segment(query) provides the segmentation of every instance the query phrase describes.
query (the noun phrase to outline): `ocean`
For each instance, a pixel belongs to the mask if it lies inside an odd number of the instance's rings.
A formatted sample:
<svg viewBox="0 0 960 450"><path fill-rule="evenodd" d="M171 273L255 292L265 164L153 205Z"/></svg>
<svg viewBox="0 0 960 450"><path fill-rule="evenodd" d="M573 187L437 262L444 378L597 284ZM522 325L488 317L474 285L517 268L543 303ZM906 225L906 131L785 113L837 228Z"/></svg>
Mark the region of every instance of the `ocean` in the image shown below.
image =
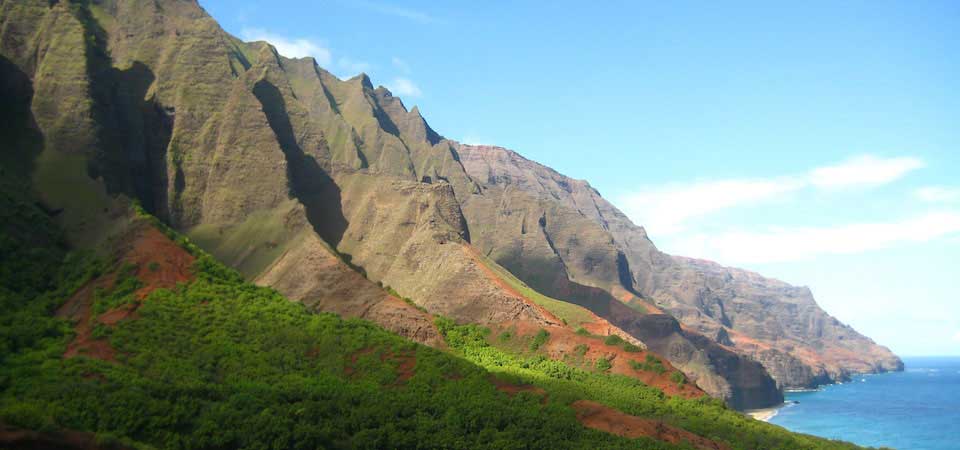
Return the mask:
<svg viewBox="0 0 960 450"><path fill-rule="evenodd" d="M960 427L960 357L904 357L905 372L860 376L847 383L827 386L816 392L786 393L786 400L799 402L782 407L769 422L794 431L853 442L859 445L875 447L883 446L903 450L959 450L960 441L956 433Z"/></svg>

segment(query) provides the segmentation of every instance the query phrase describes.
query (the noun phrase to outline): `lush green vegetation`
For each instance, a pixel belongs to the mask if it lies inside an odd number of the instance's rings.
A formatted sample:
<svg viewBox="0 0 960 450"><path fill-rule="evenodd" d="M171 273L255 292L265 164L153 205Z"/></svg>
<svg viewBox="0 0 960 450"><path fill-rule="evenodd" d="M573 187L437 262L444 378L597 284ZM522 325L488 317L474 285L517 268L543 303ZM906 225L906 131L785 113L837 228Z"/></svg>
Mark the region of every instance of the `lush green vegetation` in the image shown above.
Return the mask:
<svg viewBox="0 0 960 450"><path fill-rule="evenodd" d="M613 335L608 335L604 340L604 344L610 346L618 346L620 345L624 342L622 338L618 335L612 334Z"/></svg>
<svg viewBox="0 0 960 450"><path fill-rule="evenodd" d="M0 421L34 430L76 429L96 432L102 440L119 440L138 447L203 448L515 448L519 443L534 448L670 448L650 440L633 441L581 427L571 409L556 403L542 404L537 396L522 394L511 397L496 390L487 371L462 359L406 341L367 322L308 312L302 305L287 301L274 291L245 283L240 275L201 253L194 267L196 280L172 290L156 290L139 306L137 319L120 322L104 334L117 352L117 364L81 356L64 360L62 355L73 334L68 322L52 317L52 311L86 281L103 273L106 266L92 258L33 251L4 235L3 243L3 343L0 370ZM131 270L115 263L109 270L123 273L116 288L98 293L95 301L104 307L131 302L135 283L126 283Z"/></svg>
<svg viewBox="0 0 960 450"><path fill-rule="evenodd" d="M667 371L661 360L653 355L649 354L645 357L645 362L641 363L632 360L628 361L631 367L636 370L651 371L661 374Z"/></svg>
<svg viewBox="0 0 960 450"><path fill-rule="evenodd" d="M596 367L597 371L602 372L608 371L613 367L609 359L602 357L597 359L596 363Z"/></svg>
<svg viewBox="0 0 960 450"><path fill-rule="evenodd" d="M674 371L670 376L671 381L672 381L680 386L686 384L686 378L683 373L679 371Z"/></svg>
<svg viewBox="0 0 960 450"><path fill-rule="evenodd" d="M453 351L462 358L409 342L366 322L310 312L269 289L253 286L168 229L163 230L199 257L194 266L195 280L171 290L154 290L138 309L138 318L98 329L116 350L116 364L82 356L64 360L62 355L73 334L71 325L51 315L55 308L86 282L110 270L119 280L112 289L96 292L94 307L99 312L130 302L139 284L130 267L60 250L55 229L38 225L32 235L5 233L0 237L0 321L0 421L35 430L75 429L96 432L101 440L117 440L142 448L566 448L676 448L650 439L628 440L580 426L569 404L578 399L596 400L632 414L660 418L701 435L733 444L737 448L841 448L845 445L799 435L749 419L711 399L687 400L672 398L631 378L579 369L539 355L523 357L490 346L488 329L438 318L437 324ZM535 393L503 394L491 382L491 372L503 381L537 385L547 391L547 401ZM531 341L545 343L550 335L544 330Z"/></svg>
<svg viewBox="0 0 960 450"><path fill-rule="evenodd" d="M751 419L729 409L718 400L706 397L693 400L665 396L662 391L645 385L636 379L619 375L577 368L541 355L526 356L507 352L491 344L489 340L490 330L476 325L456 325L452 320L440 318L437 323L449 346L467 359L487 369L501 379L520 384L534 385L545 390L551 406L555 403L567 405L577 400L586 399L597 401L633 415L660 419L705 437L727 443L738 449L797 449L858 448L851 444L791 433L779 427ZM661 362L651 355L646 364L663 366Z"/></svg>

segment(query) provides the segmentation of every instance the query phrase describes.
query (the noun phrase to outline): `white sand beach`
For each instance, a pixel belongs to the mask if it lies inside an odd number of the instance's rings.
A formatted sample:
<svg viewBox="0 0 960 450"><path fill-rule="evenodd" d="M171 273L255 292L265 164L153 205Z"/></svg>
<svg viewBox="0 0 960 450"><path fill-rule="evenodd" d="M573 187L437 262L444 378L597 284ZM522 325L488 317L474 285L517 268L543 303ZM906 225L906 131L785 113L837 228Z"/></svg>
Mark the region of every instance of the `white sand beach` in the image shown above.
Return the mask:
<svg viewBox="0 0 960 450"><path fill-rule="evenodd" d="M783 405L778 405L777 407L744 411L745 414L748 415L757 420L764 421L768 421L772 418L777 415L778 411Z"/></svg>

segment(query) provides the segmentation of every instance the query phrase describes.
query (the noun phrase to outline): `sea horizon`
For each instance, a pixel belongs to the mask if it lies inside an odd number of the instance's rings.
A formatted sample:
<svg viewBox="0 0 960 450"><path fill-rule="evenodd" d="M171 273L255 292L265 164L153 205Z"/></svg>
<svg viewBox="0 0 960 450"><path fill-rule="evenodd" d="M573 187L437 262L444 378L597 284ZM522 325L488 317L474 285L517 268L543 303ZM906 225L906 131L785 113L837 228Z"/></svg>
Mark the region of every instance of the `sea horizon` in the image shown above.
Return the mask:
<svg viewBox="0 0 960 450"><path fill-rule="evenodd" d="M944 450L956 448L956 442L940 430L960 422L960 409L955 408L960 400L960 356L941 355L937 356L903 356L904 371L852 376L850 381L822 386L816 390L785 392L785 404L771 411L765 417L768 422L793 431L834 439L841 439L865 446L894 448L904 450Z"/></svg>

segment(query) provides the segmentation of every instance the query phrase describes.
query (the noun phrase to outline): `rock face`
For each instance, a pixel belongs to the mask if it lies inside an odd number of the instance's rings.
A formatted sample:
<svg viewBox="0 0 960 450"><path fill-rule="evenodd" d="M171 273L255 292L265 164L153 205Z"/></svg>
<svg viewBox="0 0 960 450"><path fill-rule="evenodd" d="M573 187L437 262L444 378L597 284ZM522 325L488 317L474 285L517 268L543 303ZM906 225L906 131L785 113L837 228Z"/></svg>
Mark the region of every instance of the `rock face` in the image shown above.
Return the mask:
<svg viewBox="0 0 960 450"><path fill-rule="evenodd" d="M685 326L717 344L759 361L783 388L806 387L845 379L852 373L868 373L902 370L902 361L886 349L820 310L808 289L797 287L747 271L725 267L712 262L668 255L658 251L643 229L635 225L584 181L571 179L500 147L457 145L465 169L482 186L481 194L463 197L463 209L471 229L473 244L527 283L553 297L587 305L624 327L616 316L627 317L631 312L603 312L605 294L645 311L666 311ZM637 326L624 329L637 329L638 338L657 349Z"/></svg>
<svg viewBox="0 0 960 450"><path fill-rule="evenodd" d="M479 272L476 262L461 248L469 237L452 185L468 191L471 185L449 143L442 142L415 110L409 111L384 88L374 89L365 75L343 82L317 66L313 59L287 60L266 43L244 43L225 33L194 1L97 1L86 4L39 1L2 3L2 56L33 84L31 114L45 141L34 170L34 184L47 205L74 219L70 237L80 244L102 227L87 212L119 193L140 200L145 208L251 278L272 284L292 297L325 309L352 313L377 320L384 295L374 282L389 285L435 312L473 321L525 320L546 322L539 312L516 297L505 294ZM393 306L379 320L389 328L425 342L437 343L428 315ZM64 173L89 181L63 190ZM344 273L344 267L363 271L367 285ZM342 283L356 288L337 292Z"/></svg>
<svg viewBox="0 0 960 450"><path fill-rule="evenodd" d="M769 406L783 399L768 370L784 385L793 386L842 377L845 372L895 369L900 360L824 314L810 298L790 297L791 287L743 272L665 255L657 251L644 232L589 187L503 149L464 146L445 139L429 127L416 108L409 110L385 88L374 88L366 74L343 82L319 67L312 58L288 59L264 42L245 43L224 32L193 0L108 0L80 3L27 0L0 3L0 71L4 96L14 99L8 152L32 178L33 187L49 210L59 212L71 242L87 246L106 235L110 214L131 198L242 274L315 308L370 319L404 336L438 346L439 340L429 315L380 289L386 284L430 312L489 325L516 321L537 326L560 326L555 317L490 277L477 257L477 250L544 294L583 306L664 356L708 392L740 408Z"/></svg>

